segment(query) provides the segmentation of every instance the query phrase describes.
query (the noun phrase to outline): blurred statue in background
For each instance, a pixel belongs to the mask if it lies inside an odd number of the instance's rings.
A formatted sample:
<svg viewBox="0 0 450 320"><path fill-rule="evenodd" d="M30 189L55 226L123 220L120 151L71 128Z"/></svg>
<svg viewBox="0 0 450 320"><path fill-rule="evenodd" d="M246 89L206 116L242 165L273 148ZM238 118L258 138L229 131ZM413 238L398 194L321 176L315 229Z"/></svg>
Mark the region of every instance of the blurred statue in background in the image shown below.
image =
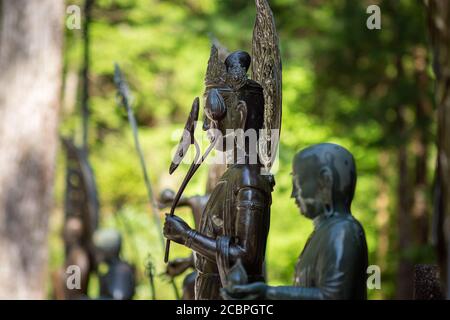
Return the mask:
<svg viewBox="0 0 450 320"><path fill-rule="evenodd" d="M87 159L87 154L85 149L76 147L72 140L66 139L62 139L63 144L66 154L66 179L65 202L64 207L65 215L63 231L63 235L65 251L65 258L64 267L53 275L54 299L82 299L87 298L89 279L90 275L96 269L92 236L98 225L98 213L99 207L96 184L92 170ZM67 284L68 277L71 275L66 272L70 266L78 266L81 273L80 288L69 288Z"/></svg>
<svg viewBox="0 0 450 320"><path fill-rule="evenodd" d="M294 286L271 287L262 282L244 285L229 286L223 290L224 297L251 299L366 299L366 273L368 265L368 254L364 230L358 221L352 216L351 207L356 185L356 167L352 154L341 146L326 143L312 146L303 150L295 156L293 167L293 187L292 196L304 216L314 221L314 231L309 237L305 246L297 262Z"/></svg>
<svg viewBox="0 0 450 320"><path fill-rule="evenodd" d="M190 208L192 212L196 230L200 223L201 216L209 199L211 192L226 169L226 166L221 164L211 164L209 167L205 195L197 195L189 197L182 197L179 201L177 207L182 207L186 206ZM169 261L166 270L167 275L173 278L180 275L190 268L195 268L194 263L194 257L192 254L188 257L184 258L179 258ZM195 299L195 279L198 272L194 271L185 276L183 283L183 291L182 300L191 300ZM172 190L166 189L160 194L160 208L163 209L169 207L174 200L175 194Z"/></svg>
<svg viewBox="0 0 450 320"><path fill-rule="evenodd" d="M229 54L224 63L219 58L217 49L213 44L205 79L204 130L208 132L212 143L217 150L225 153L227 169L214 188L203 212L198 230L192 230L181 218L167 214L164 229L166 238L192 249L195 255L194 261L197 272L195 295L196 299L221 299L220 289L228 283L227 276L239 260L246 272L248 282L264 281L264 266L266 243L270 222L271 193L274 185L273 176L267 173L273 163L278 137L272 139L272 129L279 133L281 122L281 62L275 25L272 12L266 0L256 0L257 13L253 41L253 81L246 76L252 60L248 52L238 51ZM232 133L241 132L254 132L258 141L239 141ZM221 139L217 139L216 132L219 131Z"/></svg>
<svg viewBox="0 0 450 320"><path fill-rule="evenodd" d="M111 229L100 229L94 233L94 242L96 250L96 255L99 266L105 264L107 268L106 272L102 273L102 267L98 269L100 286L100 299L131 300L135 293L135 268L121 259L120 255L122 243L122 237L118 231Z"/></svg>

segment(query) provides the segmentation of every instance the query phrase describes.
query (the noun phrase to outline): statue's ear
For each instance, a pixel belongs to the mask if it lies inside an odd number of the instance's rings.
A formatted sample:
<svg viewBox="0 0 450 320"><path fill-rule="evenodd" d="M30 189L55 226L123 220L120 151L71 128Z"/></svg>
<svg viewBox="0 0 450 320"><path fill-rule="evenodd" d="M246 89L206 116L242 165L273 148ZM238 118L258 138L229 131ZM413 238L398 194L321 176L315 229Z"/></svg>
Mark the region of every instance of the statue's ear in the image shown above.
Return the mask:
<svg viewBox="0 0 450 320"><path fill-rule="evenodd" d="M331 170L328 166L325 166L320 169L319 184L321 190L320 192L322 201L325 208L325 213L328 217L329 216L333 213L333 174Z"/></svg>
<svg viewBox="0 0 450 320"><path fill-rule="evenodd" d="M247 117L247 106L245 101L240 100L236 108L240 115L240 128L245 129L245 125Z"/></svg>
<svg viewBox="0 0 450 320"><path fill-rule="evenodd" d="M325 166L320 169L319 185L323 188L326 188L330 190L332 189L333 183L333 177L331 169L327 166Z"/></svg>

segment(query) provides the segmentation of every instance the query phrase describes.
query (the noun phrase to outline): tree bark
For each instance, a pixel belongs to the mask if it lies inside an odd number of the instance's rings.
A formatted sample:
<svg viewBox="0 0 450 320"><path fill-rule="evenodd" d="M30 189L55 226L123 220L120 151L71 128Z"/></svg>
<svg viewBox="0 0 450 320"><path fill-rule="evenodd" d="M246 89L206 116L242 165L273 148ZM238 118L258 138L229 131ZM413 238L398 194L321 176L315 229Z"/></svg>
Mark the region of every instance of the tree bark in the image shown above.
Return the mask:
<svg viewBox="0 0 450 320"><path fill-rule="evenodd" d="M396 110L397 116L397 126L400 138L400 143L397 149L397 162L398 170L397 193L397 224L398 236L397 249L400 254L397 271L396 299L412 299L413 295L413 264L407 254L410 250L412 245L412 235L411 198L411 189L408 168L408 145L409 139L407 131L406 106L400 103ZM404 70L402 60L402 56L398 56L396 60L396 66L398 73L399 82L404 76Z"/></svg>
<svg viewBox="0 0 450 320"><path fill-rule="evenodd" d="M437 114L438 130L437 137L438 153L436 178L437 184L436 188L438 196L436 200L435 207L436 234L434 236L437 241L437 247L441 270L444 282L447 288L447 297L450 298L450 265L449 261L450 257L450 247L449 243L450 239L450 2L446 1L430 0L426 1L427 8L429 32L433 51L433 63L434 71L436 76L435 97L437 108Z"/></svg>
<svg viewBox="0 0 450 320"><path fill-rule="evenodd" d="M376 217L376 222L378 230L377 255L377 262L379 265L382 272L384 272L387 268L387 257L389 249L389 226L390 218L389 207L390 203L389 188L388 178L389 174L386 170L389 166L390 159L388 151L382 151L379 155L379 160L378 183L379 188L376 203L377 212Z"/></svg>
<svg viewBox="0 0 450 320"><path fill-rule="evenodd" d="M415 171L412 210L414 226L415 243L421 247L428 243L429 224L428 196L429 184L428 186L427 165L428 157L429 139L428 134L432 112L432 103L429 96L429 77L427 73L427 68L428 62L426 49L422 47L417 47L414 52L415 78L417 88L418 96L415 113L415 133L413 142L415 158Z"/></svg>
<svg viewBox="0 0 450 320"><path fill-rule="evenodd" d="M37 1L21 0L0 0L0 200L0 298L13 299L41 299L46 297L47 264L48 254L47 245L48 219L51 208L56 146L57 146L57 128L62 73L62 45L64 10L64 1L44 0Z"/></svg>
<svg viewBox="0 0 450 320"><path fill-rule="evenodd" d="M398 241L398 250L400 254L397 271L397 280L396 299L412 299L413 287L413 264L407 255L412 245L412 233L411 227L412 221L410 213L410 192L408 174L408 163L407 148L405 144L401 144L398 148L397 155L397 163L399 172L397 188L397 219ZM403 115L400 115L401 119L400 130L404 132L404 122ZM403 108L400 107L399 114L403 114Z"/></svg>
<svg viewBox="0 0 450 320"><path fill-rule="evenodd" d="M85 18L84 21L83 55L83 66L81 74L82 82L81 100L82 118L82 146L86 153L88 152L88 128L90 108L89 103L90 94L89 85L90 61L90 28L92 8L95 0L85 0L84 11Z"/></svg>

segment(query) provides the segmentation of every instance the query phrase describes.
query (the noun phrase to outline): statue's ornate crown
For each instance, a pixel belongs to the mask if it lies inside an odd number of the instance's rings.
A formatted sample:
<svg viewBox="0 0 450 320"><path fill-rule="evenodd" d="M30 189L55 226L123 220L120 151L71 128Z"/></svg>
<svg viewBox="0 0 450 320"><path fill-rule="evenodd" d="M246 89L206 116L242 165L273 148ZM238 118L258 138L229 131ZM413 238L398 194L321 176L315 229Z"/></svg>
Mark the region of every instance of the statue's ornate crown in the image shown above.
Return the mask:
<svg viewBox="0 0 450 320"><path fill-rule="evenodd" d="M227 87L227 73L225 65L219 58L218 48L212 44L211 51L205 78L205 85L208 89L208 87Z"/></svg>

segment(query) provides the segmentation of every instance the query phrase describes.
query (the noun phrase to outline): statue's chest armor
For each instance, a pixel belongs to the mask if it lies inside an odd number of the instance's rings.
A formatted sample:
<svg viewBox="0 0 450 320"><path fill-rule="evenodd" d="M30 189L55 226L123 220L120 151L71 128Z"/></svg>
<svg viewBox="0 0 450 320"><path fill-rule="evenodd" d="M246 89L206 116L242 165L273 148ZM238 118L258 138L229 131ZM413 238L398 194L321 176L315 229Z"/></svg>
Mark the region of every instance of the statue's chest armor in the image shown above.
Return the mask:
<svg viewBox="0 0 450 320"><path fill-rule="evenodd" d="M223 234L224 214L224 206L226 199L227 192L228 182L224 180L220 180L215 187L207 204L203 213L200 228L200 232L210 237L214 237L219 236Z"/></svg>

